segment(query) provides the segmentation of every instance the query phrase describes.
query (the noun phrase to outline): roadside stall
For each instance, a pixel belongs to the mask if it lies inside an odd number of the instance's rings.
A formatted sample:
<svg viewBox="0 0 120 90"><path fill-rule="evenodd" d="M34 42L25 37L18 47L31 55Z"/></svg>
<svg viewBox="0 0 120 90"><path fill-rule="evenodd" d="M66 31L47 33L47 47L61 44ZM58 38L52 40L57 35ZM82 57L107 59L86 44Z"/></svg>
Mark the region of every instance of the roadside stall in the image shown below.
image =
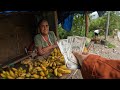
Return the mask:
<svg viewBox="0 0 120 90"><path fill-rule="evenodd" d="M43 12L42 11L36 12L21 11L17 12L17 11L15 12L1 12L0 15L0 48L1 46L0 53L0 73L2 74L0 77L1 78L18 79L26 79L23 77L27 76L28 79L30 75L29 71L31 71L32 66L38 67L36 66L39 65L35 62L41 61L39 63L41 68L37 68L33 69L33 72L31 72L32 74L32 79L34 79L34 77L41 79L47 79L44 77L44 78L37 75L33 75L35 73L39 73L43 70L40 69L42 69L46 71L46 75L48 75L48 79L49 78L48 71L47 72L46 70L42 64L45 61L41 62L42 59L46 59L47 64L48 64L47 58L50 58L50 56L45 56L47 57L41 56L41 60L36 61L36 55L33 51L30 55L27 51L27 49L33 40L34 37L37 33L38 32L36 28L37 22L37 21L43 17L46 17L48 20L50 24L50 30L53 30L58 38L57 27L57 14L55 11ZM52 62L51 67L50 65L51 71L52 73L53 71L53 76L51 75L52 78L49 79L69 79L73 78L74 79L81 79L82 77L81 73L79 69L74 70L70 70L66 68L64 60L62 66L58 61L58 67L57 64ZM64 74L57 73L56 67L59 68L60 68L60 66L66 69L62 71L59 71L63 73ZM27 63L27 59L29 63L28 65L22 63ZM39 74L45 76L43 74L43 73ZM18 77L21 76L22 74L22 77ZM11 74L12 76L12 77L10 76ZM53 67L52 64L54 65ZM49 68L49 65L46 66L48 66ZM49 63L51 63L50 61ZM27 71L27 75L26 73ZM37 71L38 69L38 72ZM65 71L66 70L68 71ZM13 77L14 76L16 77Z"/></svg>

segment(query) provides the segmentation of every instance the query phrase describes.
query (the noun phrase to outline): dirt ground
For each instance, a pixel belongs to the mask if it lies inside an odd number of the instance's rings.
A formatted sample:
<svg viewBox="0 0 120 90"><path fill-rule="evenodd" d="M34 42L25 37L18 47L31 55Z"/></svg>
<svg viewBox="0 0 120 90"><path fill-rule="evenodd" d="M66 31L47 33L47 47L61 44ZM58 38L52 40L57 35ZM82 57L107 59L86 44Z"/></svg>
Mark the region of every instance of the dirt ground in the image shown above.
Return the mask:
<svg viewBox="0 0 120 90"><path fill-rule="evenodd" d="M94 46L90 49L90 53L98 54L99 55L106 58L113 59L119 59L120 61L120 40L119 42L117 38L108 37L107 40L109 42L114 45L115 45L115 48L108 48L107 46L99 44L94 44ZM105 37L100 37L102 39Z"/></svg>
<svg viewBox="0 0 120 90"><path fill-rule="evenodd" d="M107 46L99 44L94 44L94 45L90 50L89 52L95 54L99 55L103 57L115 60L118 59L116 60L120 60L120 40L119 42L117 38L108 37L107 40L107 41L116 46L115 48L108 48ZM81 72L77 72L72 78L73 79L83 79L82 76ZM100 37L102 39L105 37Z"/></svg>

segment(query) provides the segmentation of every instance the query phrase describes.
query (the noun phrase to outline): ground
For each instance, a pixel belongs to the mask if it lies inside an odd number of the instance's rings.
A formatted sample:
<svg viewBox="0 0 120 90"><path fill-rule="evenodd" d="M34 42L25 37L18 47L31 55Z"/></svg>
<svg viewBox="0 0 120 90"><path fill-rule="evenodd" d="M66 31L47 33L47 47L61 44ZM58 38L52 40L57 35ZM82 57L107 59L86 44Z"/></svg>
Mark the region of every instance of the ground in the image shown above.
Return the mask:
<svg viewBox="0 0 120 90"><path fill-rule="evenodd" d="M120 61L120 40L119 42L117 38L113 38L109 36L107 39L107 41L116 46L115 48L108 48L107 46L99 44L94 44L94 48L93 46L90 50L90 53L98 54L99 55L106 58L113 59L119 59ZM99 37L103 39L105 37Z"/></svg>
<svg viewBox="0 0 120 90"><path fill-rule="evenodd" d="M115 60L118 59L116 60L120 60L120 41L117 40L117 38L108 37L107 41L116 46L115 48L108 48L107 46L99 44L95 44L93 45L95 46L90 49L90 53L93 53L101 56L107 58ZM74 79L83 79L80 71L78 72L73 76L71 77ZM101 37L102 39L105 37Z"/></svg>

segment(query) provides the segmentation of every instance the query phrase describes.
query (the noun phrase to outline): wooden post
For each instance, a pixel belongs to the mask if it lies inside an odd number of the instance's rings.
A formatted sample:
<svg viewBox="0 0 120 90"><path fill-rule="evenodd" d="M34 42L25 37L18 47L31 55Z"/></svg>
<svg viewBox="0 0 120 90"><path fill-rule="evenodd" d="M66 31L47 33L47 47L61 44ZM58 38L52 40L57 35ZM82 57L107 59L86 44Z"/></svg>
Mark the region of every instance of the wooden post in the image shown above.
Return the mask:
<svg viewBox="0 0 120 90"><path fill-rule="evenodd" d="M59 37L57 28L58 26L58 22L57 11L54 11L55 23L55 34L58 39L59 39Z"/></svg>
<svg viewBox="0 0 120 90"><path fill-rule="evenodd" d="M88 11L85 11L85 37L89 36L88 35L88 31L89 29L88 25L89 21Z"/></svg>
<svg viewBox="0 0 120 90"><path fill-rule="evenodd" d="M108 32L109 27L110 15L110 11L108 11L107 15L108 13L107 18L107 22L105 34L105 40L107 40Z"/></svg>

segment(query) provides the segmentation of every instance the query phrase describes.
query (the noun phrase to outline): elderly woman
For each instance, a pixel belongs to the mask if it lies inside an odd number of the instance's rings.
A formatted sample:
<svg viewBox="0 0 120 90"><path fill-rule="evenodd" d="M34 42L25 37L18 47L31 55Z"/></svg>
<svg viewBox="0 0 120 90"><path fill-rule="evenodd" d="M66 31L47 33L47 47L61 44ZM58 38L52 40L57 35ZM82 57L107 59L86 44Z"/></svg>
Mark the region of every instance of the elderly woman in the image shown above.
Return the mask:
<svg viewBox="0 0 120 90"><path fill-rule="evenodd" d="M56 46L57 48L57 39L53 31L49 31L49 25L47 20L43 19L39 21L38 26L38 30L41 32L34 37L35 46L37 49L37 54L39 55L43 55L47 54L52 51Z"/></svg>
<svg viewBox="0 0 120 90"><path fill-rule="evenodd" d="M81 68L81 72L84 79L120 79L120 60L112 60L105 58L102 57L98 55L85 53L77 52L73 52L73 53L76 57L78 59L79 63L82 63Z"/></svg>

